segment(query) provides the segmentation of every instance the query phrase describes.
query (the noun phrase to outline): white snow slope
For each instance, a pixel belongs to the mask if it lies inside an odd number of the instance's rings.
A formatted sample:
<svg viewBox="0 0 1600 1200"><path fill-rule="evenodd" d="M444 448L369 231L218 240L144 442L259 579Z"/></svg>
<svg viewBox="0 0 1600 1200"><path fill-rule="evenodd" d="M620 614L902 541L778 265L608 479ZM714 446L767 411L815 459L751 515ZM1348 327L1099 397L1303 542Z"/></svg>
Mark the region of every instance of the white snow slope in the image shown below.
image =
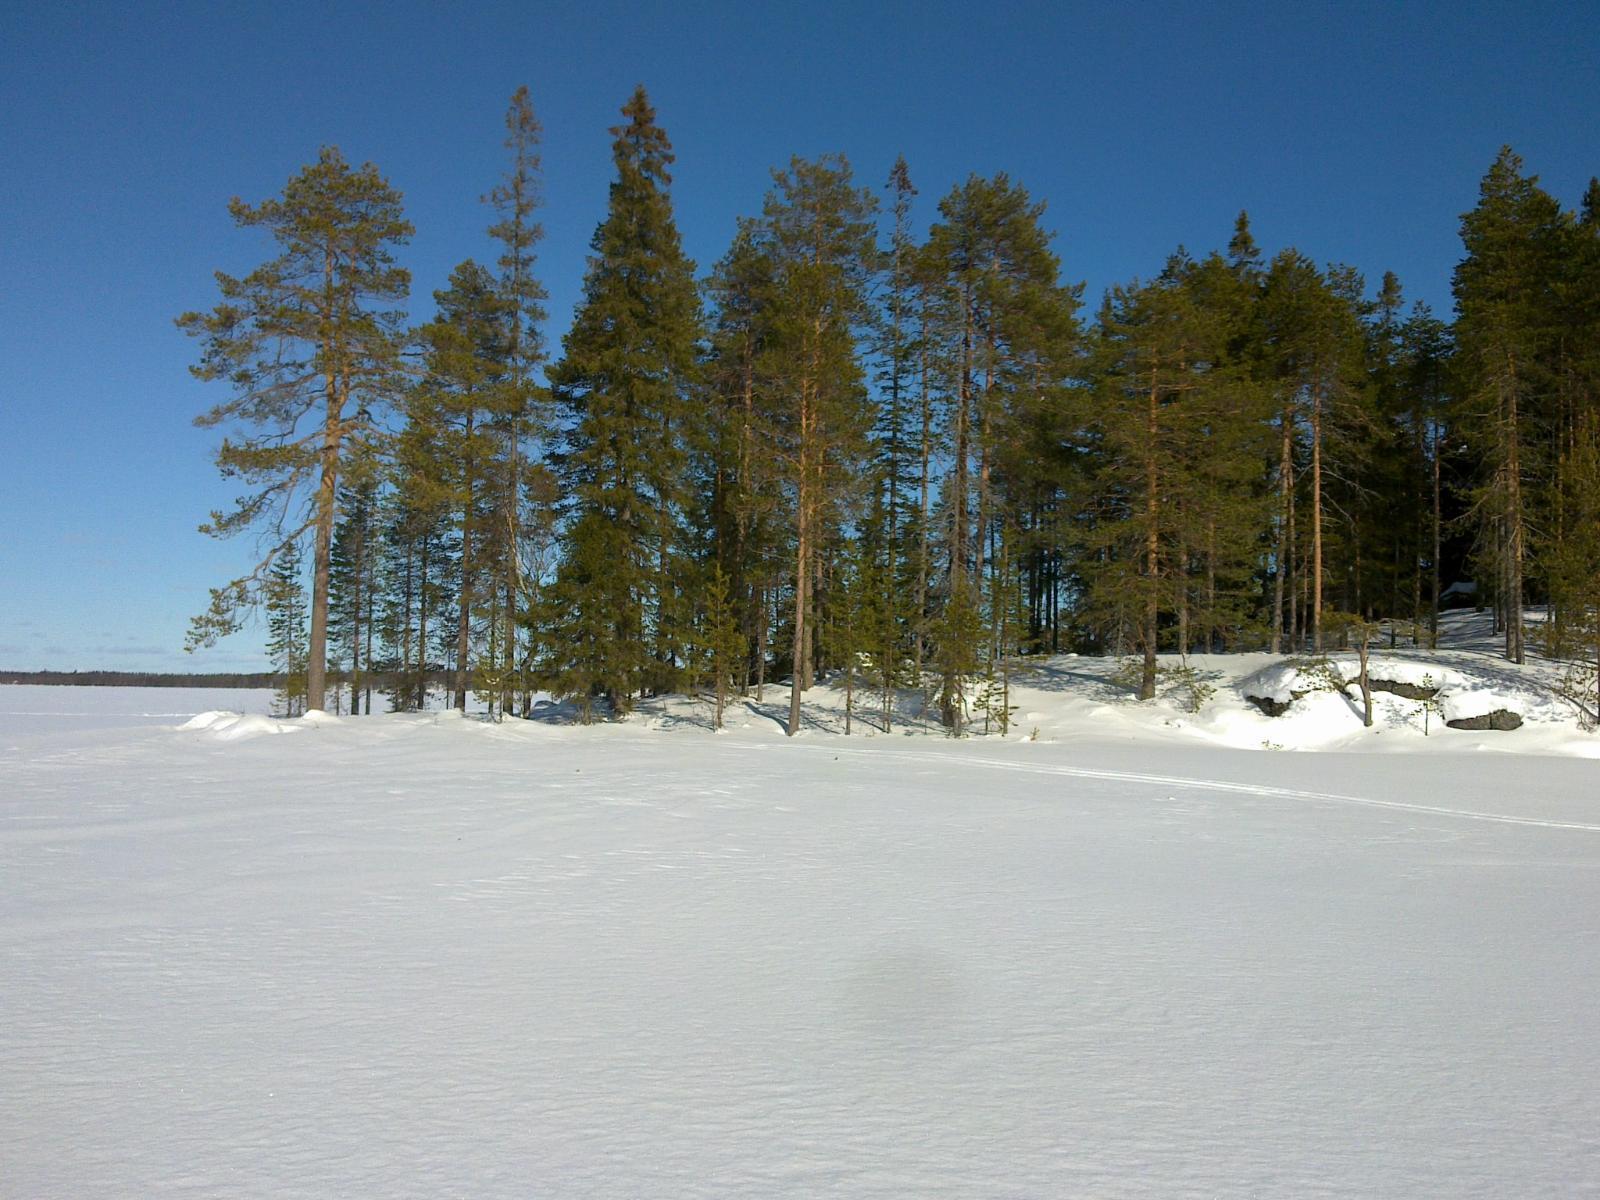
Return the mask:
<svg viewBox="0 0 1600 1200"><path fill-rule="evenodd" d="M643 720L590 729L426 715L276 723L295 736L251 736L228 718L85 729L73 719L0 721L0 1196L567 1197L726 1196L1574 1197L1600 1188L1600 765L1583 757L1453 751L1436 732L1425 754L1267 753L1130 733L1124 722L1054 741L807 737L788 742L763 718L722 736Z"/></svg>

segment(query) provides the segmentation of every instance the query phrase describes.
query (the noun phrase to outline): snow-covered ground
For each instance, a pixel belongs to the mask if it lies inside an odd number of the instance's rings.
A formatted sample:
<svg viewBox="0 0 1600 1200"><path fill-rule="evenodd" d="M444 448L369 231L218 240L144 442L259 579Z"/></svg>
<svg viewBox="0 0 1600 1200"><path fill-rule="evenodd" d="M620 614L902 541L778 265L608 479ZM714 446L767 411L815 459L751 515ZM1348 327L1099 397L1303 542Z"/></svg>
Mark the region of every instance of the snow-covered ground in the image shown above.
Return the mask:
<svg viewBox="0 0 1600 1200"><path fill-rule="evenodd" d="M217 695L0 687L0 1196L174 1196L1573 1196L1600 1191L1600 765L1573 750L1596 739L1552 717L1507 734L1411 729L1400 717L1367 732L1341 697L1317 719L1260 715L1235 686L1259 666L1236 660L1200 714L1118 700L1102 663L1060 659L1017 695L1019 728L1007 740L824 736L839 720L835 696L820 688L803 738L787 741L764 709L740 708L722 736L685 704L593 729L434 715L258 722L271 694L226 704L247 716L186 719ZM1488 658L1434 661L1509 696L1521 677L1487 682ZM1265 752L1253 720L1286 742L1319 744L1323 753Z"/></svg>
<svg viewBox="0 0 1600 1200"><path fill-rule="evenodd" d="M1324 751L1450 754L1479 751L1600 758L1600 736L1579 726L1578 709L1555 692L1567 666L1532 656L1527 666L1513 666L1498 656L1488 614L1446 613L1438 651L1383 644L1372 648L1368 673L1373 680L1438 688L1437 709L1389 692L1374 693L1374 726L1363 726L1356 651L1330 651L1320 672L1311 657L1256 654L1162 656L1163 675L1155 702L1135 703L1121 663L1114 659L1068 655L1026 661L1010 684L1012 718L1004 739L1065 743L1100 743L1208 746L1261 751ZM733 732L780 731L787 716L788 686L768 687L763 700L735 703L725 720ZM942 736L934 694L902 689L896 696L889 732L896 736ZM846 696L840 676L807 693L803 728L807 736L842 733ZM711 725L706 705L676 698L647 701L632 723L658 728ZM880 697L855 688L853 731L867 740L884 735ZM1499 710L1515 712L1524 723L1513 732L1448 729L1449 720L1484 716ZM990 743L1000 739L999 724L975 709L969 715L967 733ZM1288 711L1274 718L1249 701L1249 695L1290 702ZM1198 695L1168 671L1186 665L1201 690ZM1346 685L1343 692L1324 686L1333 675ZM570 714L552 708L548 720L563 720ZM1306 691L1320 674L1323 689Z"/></svg>
<svg viewBox="0 0 1600 1200"><path fill-rule="evenodd" d="M242 713L265 714L272 712L274 692L270 689L236 689L63 686L10 684L0 686L0 738L31 732L86 731L153 724L175 725L208 710L230 710Z"/></svg>

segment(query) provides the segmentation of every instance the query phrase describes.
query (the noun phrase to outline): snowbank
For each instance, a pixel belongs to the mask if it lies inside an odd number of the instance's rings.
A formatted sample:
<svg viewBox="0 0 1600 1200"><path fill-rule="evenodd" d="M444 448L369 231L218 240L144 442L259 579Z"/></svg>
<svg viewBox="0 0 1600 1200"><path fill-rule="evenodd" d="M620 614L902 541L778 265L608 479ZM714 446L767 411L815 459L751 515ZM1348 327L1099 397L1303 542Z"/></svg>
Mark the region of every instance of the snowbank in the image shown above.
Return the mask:
<svg viewBox="0 0 1600 1200"><path fill-rule="evenodd" d="M299 732L303 730L336 727L344 723L343 718L315 710L295 718L277 718L253 714L217 710L200 713L177 728L181 731L205 732L220 740L233 741L259 737Z"/></svg>

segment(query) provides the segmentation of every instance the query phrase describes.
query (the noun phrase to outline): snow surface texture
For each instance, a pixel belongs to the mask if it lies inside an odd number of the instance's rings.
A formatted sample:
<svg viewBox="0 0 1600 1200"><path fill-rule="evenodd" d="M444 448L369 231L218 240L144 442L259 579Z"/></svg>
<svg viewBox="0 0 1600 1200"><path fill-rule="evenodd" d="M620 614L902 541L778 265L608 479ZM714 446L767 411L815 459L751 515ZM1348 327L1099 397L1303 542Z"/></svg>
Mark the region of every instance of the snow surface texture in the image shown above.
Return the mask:
<svg viewBox="0 0 1600 1200"><path fill-rule="evenodd" d="M175 724L207 710L228 710L238 714L266 715L272 711L274 692L268 689L155 688L27 685L0 685L0 736L13 732L100 729L121 726Z"/></svg>
<svg viewBox="0 0 1600 1200"><path fill-rule="evenodd" d="M1033 693L1041 740L784 737L766 714L738 708L736 729L716 737L685 707L595 729L428 714L280 722L194 711L156 723L4 717L0 748L0 1196L1296 1196L1571 1196L1596 1193L1600 1170L1600 766L1562 750L1585 735L1532 724L1511 734L1362 730L1349 749L1426 749L1429 754L1265 753L1217 745L1220 713L1240 708L1235 675L1206 716L1100 698L1101 681ZM159 697L104 694L108 706L152 712ZM832 695L821 689L810 730L836 724ZM1059 659L1053 678L1070 682L1085 663Z"/></svg>

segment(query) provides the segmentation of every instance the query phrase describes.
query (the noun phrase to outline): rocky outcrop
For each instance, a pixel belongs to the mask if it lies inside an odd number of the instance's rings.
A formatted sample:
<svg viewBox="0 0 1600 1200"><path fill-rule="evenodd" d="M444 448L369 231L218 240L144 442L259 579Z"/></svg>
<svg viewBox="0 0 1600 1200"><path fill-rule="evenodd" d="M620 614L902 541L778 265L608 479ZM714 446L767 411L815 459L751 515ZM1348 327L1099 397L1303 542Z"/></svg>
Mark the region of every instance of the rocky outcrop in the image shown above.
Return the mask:
<svg viewBox="0 0 1600 1200"><path fill-rule="evenodd" d="M1270 697L1250 695L1246 695L1245 699L1269 717L1277 717L1282 715L1290 709L1294 700L1304 693L1298 693L1293 695L1290 701L1279 701Z"/></svg>
<svg viewBox="0 0 1600 1200"><path fill-rule="evenodd" d="M1438 695L1441 689L1437 687L1425 687L1410 683L1372 678L1368 680L1370 689L1375 692L1384 692L1396 695L1409 700L1420 701L1432 699Z"/></svg>
<svg viewBox="0 0 1600 1200"><path fill-rule="evenodd" d="M1511 731L1520 727L1523 722L1520 715L1509 710L1500 709L1478 716L1454 719L1446 722L1447 726L1453 729L1475 731Z"/></svg>

